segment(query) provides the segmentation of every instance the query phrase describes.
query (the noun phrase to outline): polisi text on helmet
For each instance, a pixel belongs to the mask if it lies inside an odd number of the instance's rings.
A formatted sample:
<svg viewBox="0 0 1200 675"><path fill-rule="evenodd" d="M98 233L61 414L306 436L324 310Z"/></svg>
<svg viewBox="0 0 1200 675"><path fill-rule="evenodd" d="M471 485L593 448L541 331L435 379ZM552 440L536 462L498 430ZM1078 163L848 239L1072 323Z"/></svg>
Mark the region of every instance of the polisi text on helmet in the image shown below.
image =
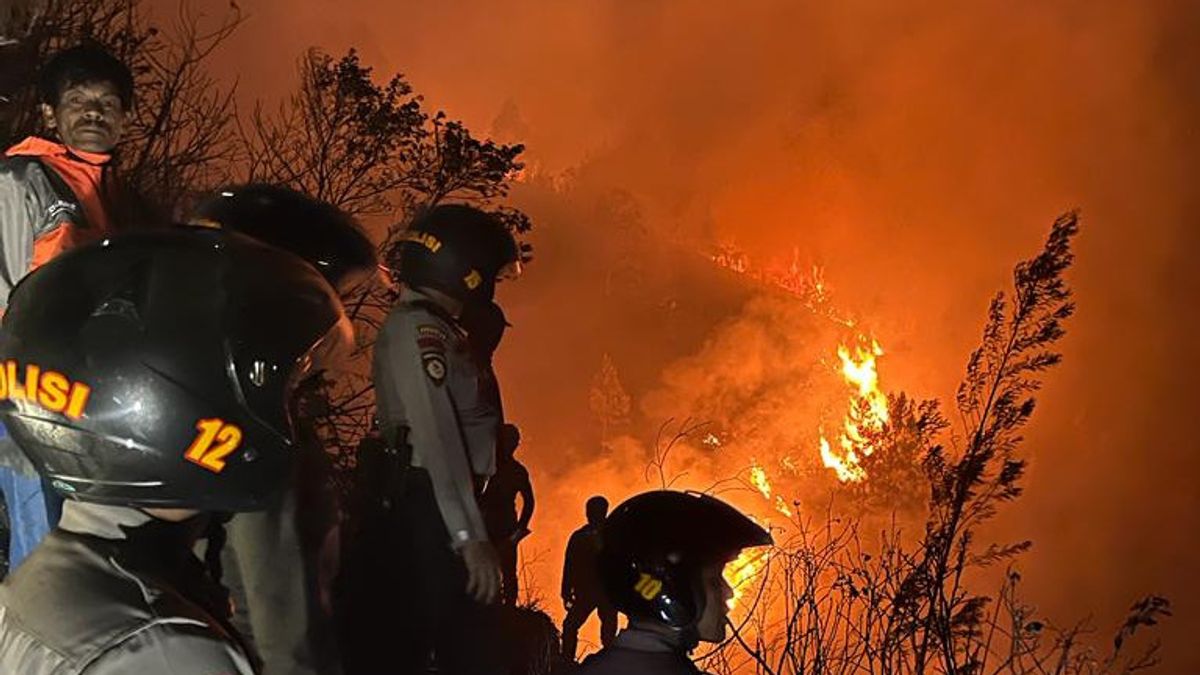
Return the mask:
<svg viewBox="0 0 1200 675"><path fill-rule="evenodd" d="M15 401L28 401L49 411L62 414L73 420L78 420L83 416L91 391L89 386L80 382L73 382L63 374L52 370L44 370L36 364L26 364L23 373L17 361L9 359L3 362L0 372L0 399Z"/></svg>
<svg viewBox="0 0 1200 675"><path fill-rule="evenodd" d="M406 241L411 241L423 245L429 250L434 253L438 252L442 246L441 242L437 237L430 233L414 230L410 230L402 233L401 238Z"/></svg>

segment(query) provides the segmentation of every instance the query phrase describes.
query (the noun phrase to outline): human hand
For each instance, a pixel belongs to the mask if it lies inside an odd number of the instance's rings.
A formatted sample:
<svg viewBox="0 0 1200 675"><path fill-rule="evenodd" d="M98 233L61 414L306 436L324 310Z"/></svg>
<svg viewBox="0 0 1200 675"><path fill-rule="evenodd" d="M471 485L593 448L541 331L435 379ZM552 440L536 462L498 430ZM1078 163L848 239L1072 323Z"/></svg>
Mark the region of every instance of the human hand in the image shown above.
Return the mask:
<svg viewBox="0 0 1200 675"><path fill-rule="evenodd" d="M495 550L489 541L470 541L463 545L460 551L468 572L467 594L478 602L485 604L492 604L498 599L501 583L501 572Z"/></svg>

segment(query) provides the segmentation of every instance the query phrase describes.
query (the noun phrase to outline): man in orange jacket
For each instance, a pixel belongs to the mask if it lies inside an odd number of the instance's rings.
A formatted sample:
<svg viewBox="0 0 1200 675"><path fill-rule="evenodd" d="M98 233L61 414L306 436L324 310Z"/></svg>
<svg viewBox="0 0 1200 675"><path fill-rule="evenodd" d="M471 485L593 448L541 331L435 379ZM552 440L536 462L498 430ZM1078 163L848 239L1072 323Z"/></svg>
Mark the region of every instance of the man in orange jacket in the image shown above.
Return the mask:
<svg viewBox="0 0 1200 675"><path fill-rule="evenodd" d="M133 97L133 79L129 68L103 49L92 46L79 46L59 52L44 65L39 80L40 107L47 137L31 136L8 148L0 162L0 313L7 307L9 294L22 277L65 250L103 238L132 225L131 202L113 174L113 151L124 132ZM0 487L8 508L10 523L9 570L16 567L57 521L61 502L43 487L33 468L4 432L0 434Z"/></svg>

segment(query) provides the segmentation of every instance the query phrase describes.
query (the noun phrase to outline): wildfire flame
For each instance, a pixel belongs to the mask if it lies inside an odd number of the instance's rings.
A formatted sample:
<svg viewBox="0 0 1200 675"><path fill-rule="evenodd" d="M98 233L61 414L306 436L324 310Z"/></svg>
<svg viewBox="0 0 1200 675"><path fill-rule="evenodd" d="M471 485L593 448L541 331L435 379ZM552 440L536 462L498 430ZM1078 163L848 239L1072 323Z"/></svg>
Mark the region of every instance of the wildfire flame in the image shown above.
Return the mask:
<svg viewBox="0 0 1200 675"><path fill-rule="evenodd" d="M794 249L790 265L782 269L777 267L762 271L752 265L748 256L731 245L724 245L719 248L717 253L711 256L711 260L718 266L748 277L758 282L773 286L801 300L808 309L813 313L850 328L854 327L854 321L839 314L829 301L829 294L822 268L816 264L806 268L799 263L799 251Z"/></svg>
<svg viewBox="0 0 1200 675"><path fill-rule="evenodd" d="M878 342L859 334L852 343L840 345L837 351L841 365L841 374L852 390L848 409L837 437L837 451L821 429L820 452L824 466L834 470L842 482L861 481L868 477L860 459L869 456L875 449L869 440L870 434L879 431L890 419L887 397L879 387L877 360L885 353ZM797 298L813 313L858 333L855 321L841 314L830 301L829 290L820 266L805 267L800 264L798 251L794 250L789 267L761 270L752 265L748 256L731 246L723 246L711 258L716 265L781 290ZM724 577L734 591L728 606L733 609L766 564L768 552L756 549L744 551L724 569ZM767 470L752 457L747 477L749 482L777 511L789 518L794 514L786 499L774 492ZM780 463L784 470L795 474L798 469L792 457L783 457ZM702 441L711 447L720 446L719 441L710 435Z"/></svg>
<svg viewBox="0 0 1200 675"><path fill-rule="evenodd" d="M786 502L781 495L773 494L771 484L764 468L760 465L752 458L748 476L750 482L762 495L766 500L773 503L774 508L785 516L790 518L793 514Z"/></svg>
<svg viewBox="0 0 1200 675"><path fill-rule="evenodd" d="M854 390L838 441L840 452L836 452L822 430L820 441L820 452L824 466L834 470L841 482L861 482L867 475L861 464L861 458L869 456L875 451L867 436L868 432L878 432L891 419L886 395L880 390L876 359L884 354L882 347L874 340L867 341L861 338L853 348L843 345L839 346L838 355L842 364L842 375Z"/></svg>
<svg viewBox="0 0 1200 675"><path fill-rule="evenodd" d="M730 609L734 609L745 590L761 571L766 562L767 552L756 549L742 551L735 560L727 564L722 574L734 593L727 603ZM766 470L752 458L748 474L748 481L768 502L772 502L776 510L790 518L792 514L785 501L780 495L774 494Z"/></svg>
<svg viewBox="0 0 1200 675"><path fill-rule="evenodd" d="M867 438L868 432L878 432L890 419L886 394L879 387L877 360L884 352L879 343L860 334L851 345L841 344L837 351L841 364L842 376L855 390L835 443L820 430L820 453L824 466L833 470L841 482L860 482L868 477L860 461L873 453L874 448ZM854 330L856 322L844 316L833 307L821 268L816 266L806 269L799 262L798 251L794 249L791 264L785 268L778 267L761 270L752 265L749 257L732 245L722 245L711 258L716 265L785 291L801 300L811 312ZM756 465L751 471L750 481L770 500L769 487L765 472ZM780 498L778 505L787 506Z"/></svg>
<svg viewBox="0 0 1200 675"><path fill-rule="evenodd" d="M749 474L750 481L762 494L766 499L770 500L771 496L771 488L769 480L764 469L752 459Z"/></svg>
<svg viewBox="0 0 1200 675"><path fill-rule="evenodd" d="M726 565L723 571L723 576L731 588L733 594L726 604L731 610L735 608L747 589L765 565L767 558L767 551L760 549L748 549L742 551L736 559Z"/></svg>

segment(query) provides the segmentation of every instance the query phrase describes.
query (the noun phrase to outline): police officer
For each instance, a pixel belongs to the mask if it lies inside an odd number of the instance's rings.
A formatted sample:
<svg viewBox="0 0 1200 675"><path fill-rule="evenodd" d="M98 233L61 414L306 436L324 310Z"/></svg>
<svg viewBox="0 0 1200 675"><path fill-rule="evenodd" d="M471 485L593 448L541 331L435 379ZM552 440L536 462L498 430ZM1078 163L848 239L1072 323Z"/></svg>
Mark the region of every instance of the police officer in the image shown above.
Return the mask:
<svg viewBox="0 0 1200 675"><path fill-rule="evenodd" d="M404 286L376 341L373 372L380 432L398 470L398 479L387 482L370 523L352 529L358 533L347 549L341 575L343 584L341 648L347 674L423 673L432 654L438 673L504 673L493 604L500 591L501 571L477 502L478 490L495 471L497 432L501 417L497 390L472 347L461 320L492 303L496 281L519 268L519 253L512 235L495 216L465 205L441 205L422 214L404 231L399 248L399 277Z"/></svg>
<svg viewBox="0 0 1200 675"><path fill-rule="evenodd" d="M337 521L336 500L330 489L332 468L313 428L312 419L300 405L293 420L297 434L297 461L290 485L262 510L237 515L225 526L228 542L221 557L225 585L232 591L237 611L233 623L253 643L267 671L275 675L328 675L339 670L333 626L321 605L319 558L322 545ZM375 248L349 216L334 207L287 188L268 184L226 186L201 198L190 214L192 224L236 231L302 255L324 274L336 291L344 292L373 272L366 263L375 259Z"/></svg>
<svg viewBox="0 0 1200 675"><path fill-rule="evenodd" d="M769 533L726 503L707 495L670 491L655 491L636 495L620 505L609 515L602 530L601 571L610 599L616 608L627 616L629 623L612 644L586 660L579 670L580 675L686 675L700 672L687 654L701 641L716 643L725 640L727 603L733 592L722 576L723 568L745 548L771 544Z"/></svg>
<svg viewBox="0 0 1200 675"><path fill-rule="evenodd" d="M179 228L112 239L65 254L28 277L14 292L0 332L4 424L41 474L68 499L60 525L0 589L0 672L27 675L157 673L192 675L256 673L255 660L228 623L229 598L209 578L191 548L209 513L250 511L268 506L288 484L296 457L289 407L295 387L352 346L352 333L335 290L312 261L240 234L215 228ZM373 267L374 259L351 264Z"/></svg>

